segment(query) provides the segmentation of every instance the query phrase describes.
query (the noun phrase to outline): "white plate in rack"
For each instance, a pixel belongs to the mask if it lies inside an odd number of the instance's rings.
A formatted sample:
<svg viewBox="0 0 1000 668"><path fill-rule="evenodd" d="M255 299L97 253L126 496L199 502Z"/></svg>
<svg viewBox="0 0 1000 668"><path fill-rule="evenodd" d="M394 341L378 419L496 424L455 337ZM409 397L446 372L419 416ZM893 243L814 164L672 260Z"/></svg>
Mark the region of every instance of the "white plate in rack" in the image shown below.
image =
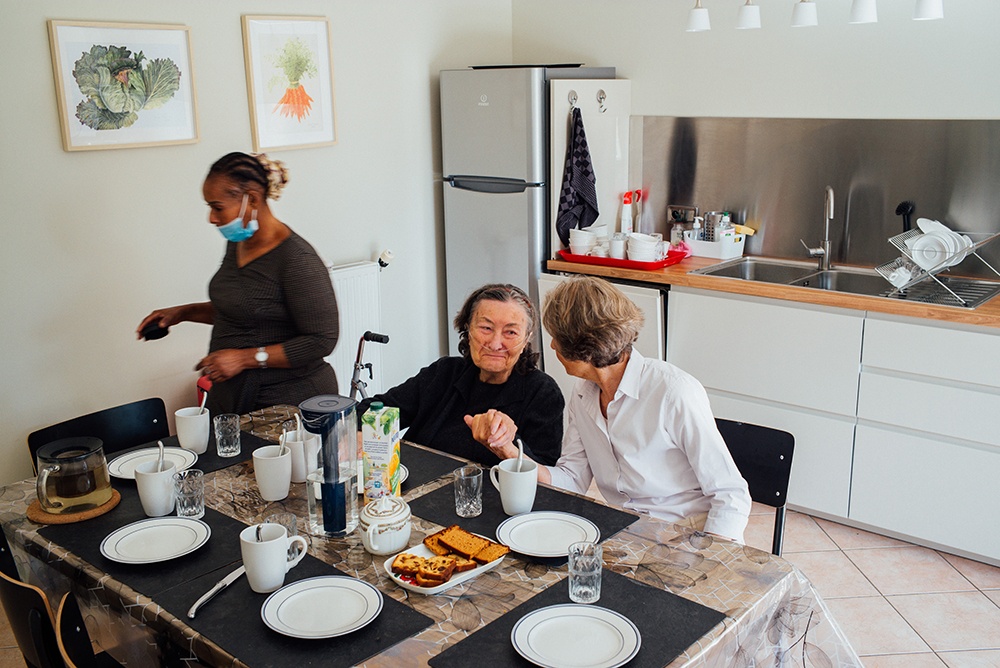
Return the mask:
<svg viewBox="0 0 1000 668"><path fill-rule="evenodd" d="M525 659L544 668L618 668L635 657L641 646L641 635L634 623L619 613L595 605L563 604L542 608L527 614L516 623L511 633L511 641L516 651Z"/></svg>
<svg viewBox="0 0 1000 668"><path fill-rule="evenodd" d="M563 557L568 555L569 546L577 541L598 542L600 538L600 531L596 525L588 519L568 513L556 511L539 511L521 514L511 517L500 524L497 529L497 540L508 546L514 551L525 555L539 557Z"/></svg>
<svg viewBox="0 0 1000 668"><path fill-rule="evenodd" d="M383 596L372 584L347 576L321 576L306 579L287 585L271 594L265 601L261 609L262 620L270 629L287 636L306 639L331 638L347 634L366 626L378 616L383 606Z"/></svg>

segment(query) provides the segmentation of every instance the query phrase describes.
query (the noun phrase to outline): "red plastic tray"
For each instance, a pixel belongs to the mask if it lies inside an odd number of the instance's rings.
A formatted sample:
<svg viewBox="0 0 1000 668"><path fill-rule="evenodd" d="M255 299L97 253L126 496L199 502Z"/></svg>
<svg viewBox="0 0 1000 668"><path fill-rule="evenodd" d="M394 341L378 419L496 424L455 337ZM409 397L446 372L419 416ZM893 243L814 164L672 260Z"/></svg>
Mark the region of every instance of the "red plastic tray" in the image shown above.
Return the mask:
<svg viewBox="0 0 1000 668"><path fill-rule="evenodd" d="M641 262L622 259L590 256L573 254L569 252L560 250L558 254L565 261L587 264L642 270L657 270L678 263L687 256L682 252L669 252L665 259L653 262Z"/></svg>

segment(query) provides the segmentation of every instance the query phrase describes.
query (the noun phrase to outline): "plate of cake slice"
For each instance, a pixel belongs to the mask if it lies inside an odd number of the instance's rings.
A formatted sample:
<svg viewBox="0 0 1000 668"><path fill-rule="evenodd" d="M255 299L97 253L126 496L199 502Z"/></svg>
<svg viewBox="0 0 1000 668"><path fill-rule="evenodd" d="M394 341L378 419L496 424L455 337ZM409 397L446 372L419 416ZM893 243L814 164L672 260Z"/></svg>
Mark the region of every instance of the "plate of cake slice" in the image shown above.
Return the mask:
<svg viewBox="0 0 1000 668"><path fill-rule="evenodd" d="M496 567L510 551L509 547L452 525L426 537L423 542L387 559L384 564L385 570L398 585L413 592L428 595L437 594L476 577Z"/></svg>

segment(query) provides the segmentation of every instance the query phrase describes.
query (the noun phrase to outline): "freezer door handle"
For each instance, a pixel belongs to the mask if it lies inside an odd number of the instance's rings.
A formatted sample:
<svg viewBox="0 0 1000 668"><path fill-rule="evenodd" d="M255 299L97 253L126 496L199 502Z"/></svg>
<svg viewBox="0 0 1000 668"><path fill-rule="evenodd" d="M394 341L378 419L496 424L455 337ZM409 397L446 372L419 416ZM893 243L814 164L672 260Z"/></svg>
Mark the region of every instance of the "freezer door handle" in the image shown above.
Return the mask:
<svg viewBox="0 0 1000 668"><path fill-rule="evenodd" d="M524 192L527 188L543 186L545 183L532 183L517 179L499 178L501 177L488 178L469 176L453 176L443 179L455 188L477 192L506 194Z"/></svg>

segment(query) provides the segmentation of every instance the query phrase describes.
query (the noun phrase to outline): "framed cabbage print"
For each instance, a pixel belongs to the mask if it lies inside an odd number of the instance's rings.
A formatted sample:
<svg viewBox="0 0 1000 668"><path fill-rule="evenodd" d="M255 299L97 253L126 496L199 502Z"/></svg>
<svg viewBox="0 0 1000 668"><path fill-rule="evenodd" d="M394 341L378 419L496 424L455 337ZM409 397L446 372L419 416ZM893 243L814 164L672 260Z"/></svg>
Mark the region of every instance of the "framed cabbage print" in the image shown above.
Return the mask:
<svg viewBox="0 0 1000 668"><path fill-rule="evenodd" d="M255 152L329 145L337 142L332 54L329 19L320 17L256 16L244 15L242 19L247 82L253 148Z"/></svg>
<svg viewBox="0 0 1000 668"><path fill-rule="evenodd" d="M200 141L190 34L188 26L49 20L48 27L64 150L77 151L191 143Z"/></svg>

